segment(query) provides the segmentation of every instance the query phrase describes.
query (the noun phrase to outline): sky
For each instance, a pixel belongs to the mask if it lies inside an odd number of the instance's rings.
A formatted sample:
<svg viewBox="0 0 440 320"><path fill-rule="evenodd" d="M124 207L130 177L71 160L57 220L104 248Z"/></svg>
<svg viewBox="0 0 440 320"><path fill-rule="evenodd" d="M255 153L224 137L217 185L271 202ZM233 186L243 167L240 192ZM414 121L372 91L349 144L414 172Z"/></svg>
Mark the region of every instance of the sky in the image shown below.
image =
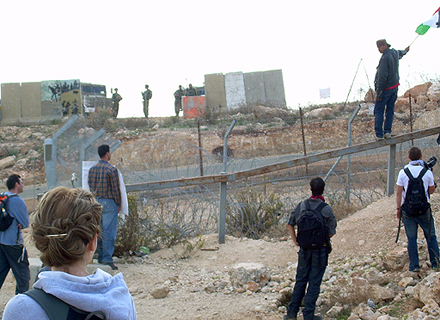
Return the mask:
<svg viewBox="0 0 440 320"><path fill-rule="evenodd" d="M184 1L166 0L128 0L124 1L102 0L54 1L50 0L28 1L4 1L0 2L1 43L0 56L1 62L0 83L79 79L83 82L105 84L110 98L110 88L117 87L123 99L120 104L119 117L143 117L141 93L147 83L154 94L150 102L150 116L174 116L174 92L180 85L187 87L189 83L202 87L205 74L239 72L251 72L282 69L287 107L294 109L310 105L359 100L363 98L367 89L374 86L375 71L380 57L375 41L384 38L396 49L403 49L413 42L409 53L400 60L400 96L409 88L432 79L439 79L440 29L431 29L425 35L417 37L415 30L419 24L429 19L440 4L433 1L395 1L373 0L362 3L344 0L319 0L311 1L277 0L268 1L254 0L188 0ZM320 99L319 89L330 88L330 98Z"/></svg>

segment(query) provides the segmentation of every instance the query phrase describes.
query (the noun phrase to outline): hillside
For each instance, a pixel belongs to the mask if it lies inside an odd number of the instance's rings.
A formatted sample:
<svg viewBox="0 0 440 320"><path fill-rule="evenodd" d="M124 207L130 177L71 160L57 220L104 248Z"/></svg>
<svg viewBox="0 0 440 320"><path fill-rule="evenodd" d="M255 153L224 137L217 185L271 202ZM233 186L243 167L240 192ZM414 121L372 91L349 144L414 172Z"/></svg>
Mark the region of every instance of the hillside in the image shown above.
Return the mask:
<svg viewBox="0 0 440 320"><path fill-rule="evenodd" d="M218 235L212 234L190 240L190 251L187 243L162 249L145 258L134 257L117 260L118 265L134 298L139 319L226 319L237 320L266 319L273 320L282 318L285 309L278 306L278 299L293 286L297 259L296 250L286 231L284 236L257 240L227 236L225 244L218 244ZM398 222L395 216L395 200L393 196L375 202L339 221L329 265L322 287L318 310L327 319L404 319L440 319L439 273L432 272L425 262L419 274L411 274L407 271L406 237L402 227L399 243L395 243ZM144 158L140 157L147 144L163 146L158 155L165 156L163 140L171 150L178 150L183 140L197 146L197 130L193 121L161 119L118 119L106 121L105 126L112 138L122 140L122 146L114 153L116 166L145 165ZM237 157L247 159L259 154L302 153L302 140L297 113L293 113L275 120L258 118L259 114L234 116L241 120L229 142ZM26 189L32 189L35 196L45 183L43 148L44 139L51 137L63 124L42 126L20 127L2 127L0 134L0 162L10 157L9 164L0 169L0 177L4 180L12 171L24 176ZM345 146L347 141L347 121L356 104L343 107L333 106L333 111L325 120L308 115L304 126L309 152ZM256 288L234 285L233 270L238 263L260 263L269 271L270 281ZM223 143L224 133L233 117L229 117L222 123L202 123L203 148L209 152ZM353 143L372 141L372 117L368 115L368 107L363 106L353 128ZM439 110L426 105L417 105L414 130L438 125L440 118ZM0 292L1 312L16 288L13 276L9 274ZM396 112L395 132L408 132L408 111ZM438 235L440 228L440 196L437 191L432 198L434 216ZM427 261L426 245L421 232L419 245L421 261ZM151 294L158 288L168 291L165 298L157 299ZM36 199L32 197L26 200L30 212L35 207ZM30 258L39 256L34 247L28 244ZM366 304L368 299L372 299L376 306L372 308ZM180 152L174 151L168 159L175 157ZM309 109L324 109L329 106L322 106ZM435 178L438 179L438 170L434 170Z"/></svg>

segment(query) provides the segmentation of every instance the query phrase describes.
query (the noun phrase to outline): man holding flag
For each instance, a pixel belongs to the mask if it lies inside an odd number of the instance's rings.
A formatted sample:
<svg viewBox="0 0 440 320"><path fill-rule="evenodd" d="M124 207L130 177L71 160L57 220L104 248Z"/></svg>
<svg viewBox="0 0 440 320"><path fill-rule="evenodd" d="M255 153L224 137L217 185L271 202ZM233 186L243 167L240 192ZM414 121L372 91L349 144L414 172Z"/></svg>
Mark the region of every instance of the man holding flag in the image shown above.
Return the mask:
<svg viewBox="0 0 440 320"><path fill-rule="evenodd" d="M382 55L378 65L374 83L375 83L376 99L374 111L375 121L375 128L376 140L389 139L391 138L391 131L394 114L394 108L398 90L399 82L399 61L409 50L409 46L404 50L397 50L390 48L391 46L384 38L376 42L378 50ZM385 113L385 124L384 121L384 111Z"/></svg>

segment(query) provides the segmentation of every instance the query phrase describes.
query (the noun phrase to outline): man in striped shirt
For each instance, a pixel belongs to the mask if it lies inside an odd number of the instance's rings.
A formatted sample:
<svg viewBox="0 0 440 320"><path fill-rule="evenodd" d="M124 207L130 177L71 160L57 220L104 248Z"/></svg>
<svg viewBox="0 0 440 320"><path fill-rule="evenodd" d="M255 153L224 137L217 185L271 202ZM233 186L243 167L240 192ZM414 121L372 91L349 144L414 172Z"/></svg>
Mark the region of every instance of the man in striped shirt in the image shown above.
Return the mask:
<svg viewBox="0 0 440 320"><path fill-rule="evenodd" d="M121 205L121 196L118 171L114 166L109 163L111 159L111 153L108 145L102 145L98 147L98 154L100 158L99 162L90 169L88 177L88 183L91 191L94 193L97 200L102 206L102 214L101 223L102 233L98 240L98 262L102 264L108 265L114 270L118 270L112 259L116 237L118 220L118 215Z"/></svg>

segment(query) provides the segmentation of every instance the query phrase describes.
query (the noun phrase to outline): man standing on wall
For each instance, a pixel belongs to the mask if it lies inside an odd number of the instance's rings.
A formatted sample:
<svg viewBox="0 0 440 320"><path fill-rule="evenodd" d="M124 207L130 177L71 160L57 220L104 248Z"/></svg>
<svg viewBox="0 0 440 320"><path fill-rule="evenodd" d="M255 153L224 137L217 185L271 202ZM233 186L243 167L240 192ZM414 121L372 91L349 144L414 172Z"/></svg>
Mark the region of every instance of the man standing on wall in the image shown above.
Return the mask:
<svg viewBox="0 0 440 320"><path fill-rule="evenodd" d="M98 240L98 262L102 264L109 265L114 270L118 270L117 266L114 264L112 256L113 255L117 231L118 220L118 216L121 206L121 195L118 171L114 166L109 163L111 159L111 153L108 145L102 145L98 147L98 154L100 158L99 162L90 169L88 177L88 184L90 189L95 195L97 200L102 206L102 213L101 224L102 232Z"/></svg>
<svg viewBox="0 0 440 320"><path fill-rule="evenodd" d="M30 272L27 251L23 244L23 238L21 229L29 227L29 217L26 205L23 199L17 195L22 193L24 188L24 184L20 176L14 173L8 177L6 184L8 190L5 194L9 196L6 206L8 213L14 218L10 227L6 230L0 233L0 289L3 284L6 277L10 269L12 269L16 282L16 294L26 292L29 288Z"/></svg>
<svg viewBox="0 0 440 320"><path fill-rule="evenodd" d="M409 45L405 50L397 50L390 48L391 46L384 38L376 42L378 50L382 55L378 65L374 83L375 83L376 99L374 111L375 121L375 128L376 140L391 139L392 125L394 114L394 108L397 97L399 82L399 61L410 49ZM385 124L384 121L384 111L385 113Z"/></svg>
<svg viewBox="0 0 440 320"><path fill-rule="evenodd" d="M145 117L148 118L149 112L149 101L152 97L152 92L149 88L149 85L145 85L145 89L146 89L143 93L142 91L143 101L143 109Z"/></svg>
<svg viewBox="0 0 440 320"><path fill-rule="evenodd" d="M291 237L296 246L299 246L298 259L298 264L296 276L296 281L289 305L284 320L291 320L296 319L304 296L304 308L302 312L305 320L319 320L323 317L314 314L316 302L319 295L321 282L328 263L328 257L331 250L330 238L336 233L337 222L333 211L331 207L325 203L325 199L322 195L325 187L325 182L319 176L310 180L310 189L312 193L311 197L299 203L291 214L288 224L288 229ZM296 225L298 229L296 233L295 229ZM307 225L307 229L302 227Z"/></svg>

